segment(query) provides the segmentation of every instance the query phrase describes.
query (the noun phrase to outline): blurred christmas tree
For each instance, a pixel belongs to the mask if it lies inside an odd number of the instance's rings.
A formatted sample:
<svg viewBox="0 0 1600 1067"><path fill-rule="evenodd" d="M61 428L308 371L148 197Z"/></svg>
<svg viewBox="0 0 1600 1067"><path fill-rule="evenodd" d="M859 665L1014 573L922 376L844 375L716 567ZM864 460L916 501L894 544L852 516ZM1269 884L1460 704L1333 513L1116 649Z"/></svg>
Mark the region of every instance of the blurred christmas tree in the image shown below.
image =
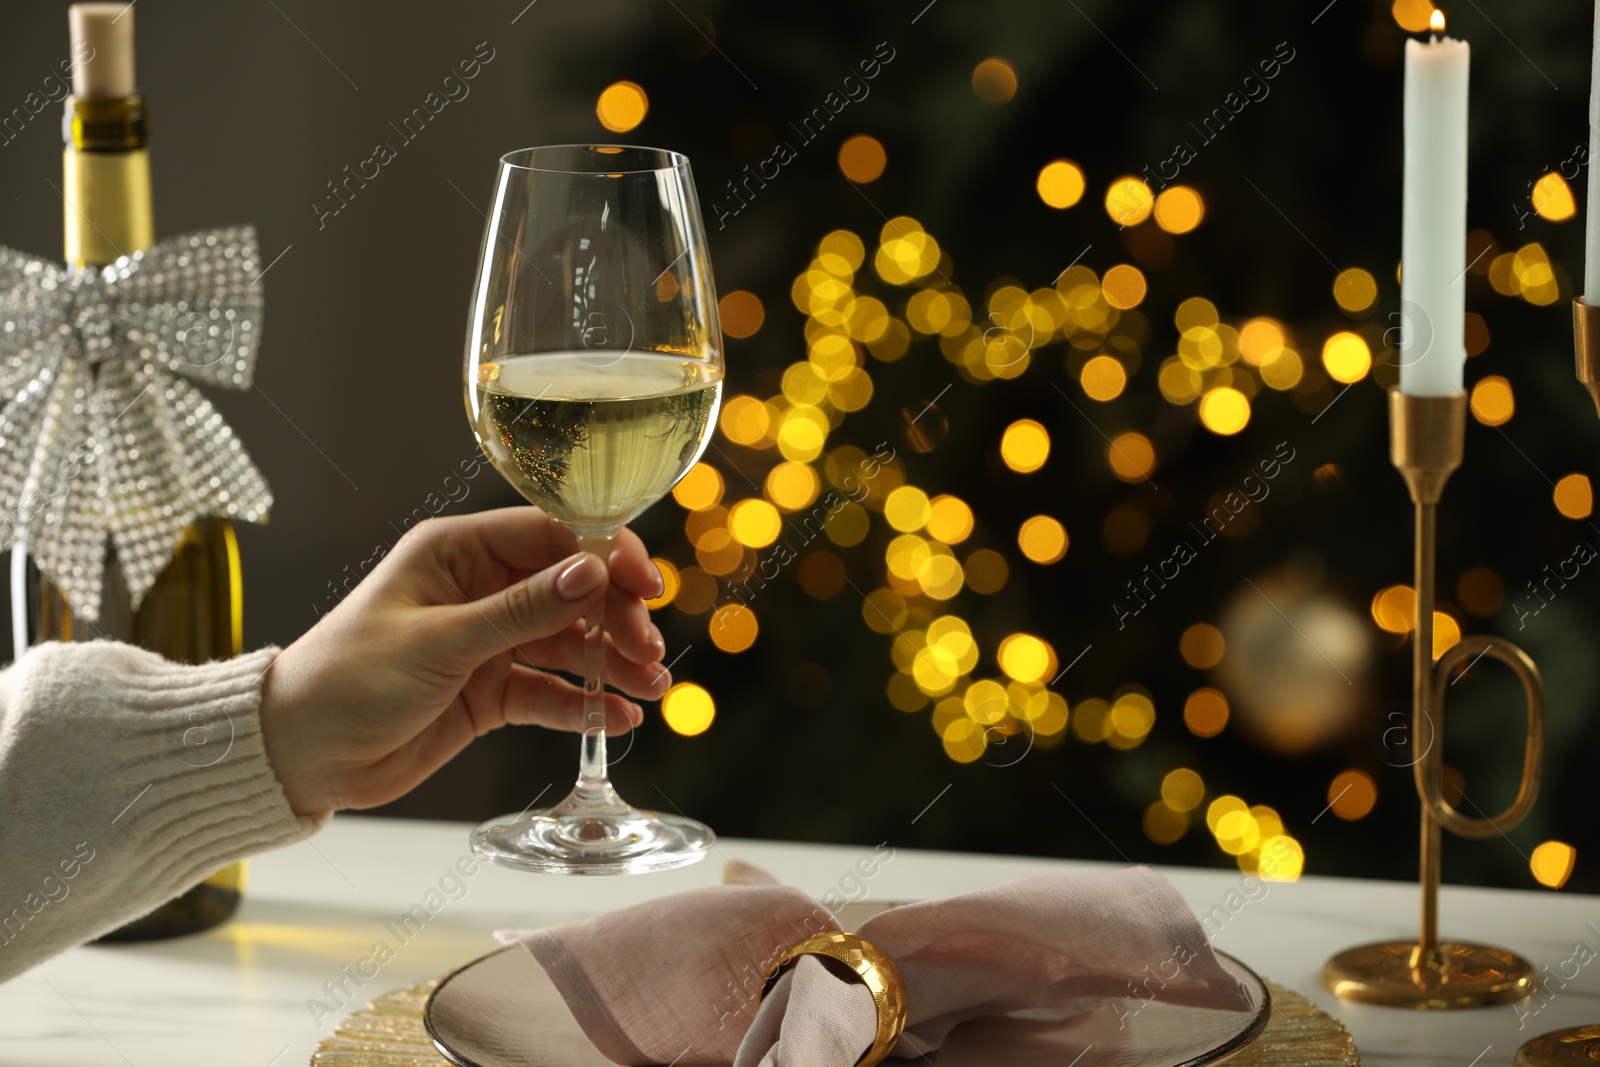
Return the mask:
<svg viewBox="0 0 1600 1067"><path fill-rule="evenodd" d="M884 5L680 3L651 10L631 50L577 46L552 83L597 101L595 137L670 145L694 159L723 297L730 380L719 435L675 497L637 524L672 578L659 614L682 685L663 704L668 724L694 741L642 734L618 778L646 777L727 835L814 838L1186 864L1272 864L1269 872L1414 877L1417 804L1408 767L1410 505L1388 458L1382 388L1395 382L1390 313L1398 304L1401 46L1428 3L1242 4L917 1ZM1595 681L1584 665L1597 634L1600 579L1545 577L1595 534L1589 477L1600 429L1570 370L1569 273L1581 254L1573 190L1583 182L1588 8L1569 4L1449 10L1451 31L1473 42L1468 461L1445 495L1439 565L1444 641L1470 627L1512 636L1538 660L1551 691L1545 796L1510 839L1446 847L1446 878L1515 886L1560 883L1578 845L1572 888L1600 887L1587 840ZM1446 758L1465 809L1499 810L1514 788L1522 696L1509 676L1489 668L1451 688Z"/></svg>

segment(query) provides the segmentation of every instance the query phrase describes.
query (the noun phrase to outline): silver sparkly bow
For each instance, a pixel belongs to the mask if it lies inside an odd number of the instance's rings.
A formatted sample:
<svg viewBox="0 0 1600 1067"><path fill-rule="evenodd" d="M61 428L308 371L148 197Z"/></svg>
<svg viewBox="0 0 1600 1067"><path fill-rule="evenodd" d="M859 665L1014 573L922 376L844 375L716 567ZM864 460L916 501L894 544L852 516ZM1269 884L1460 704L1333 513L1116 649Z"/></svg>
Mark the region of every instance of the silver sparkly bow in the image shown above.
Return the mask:
<svg viewBox="0 0 1600 1067"><path fill-rule="evenodd" d="M70 268L0 246L0 521L0 549L22 544L80 617L98 619L108 534L136 608L179 545L185 525L207 514L263 522L273 499L266 483L223 418L188 380L237 389L250 387L264 304L257 278L259 253L252 226L207 230L164 240L102 268Z"/></svg>

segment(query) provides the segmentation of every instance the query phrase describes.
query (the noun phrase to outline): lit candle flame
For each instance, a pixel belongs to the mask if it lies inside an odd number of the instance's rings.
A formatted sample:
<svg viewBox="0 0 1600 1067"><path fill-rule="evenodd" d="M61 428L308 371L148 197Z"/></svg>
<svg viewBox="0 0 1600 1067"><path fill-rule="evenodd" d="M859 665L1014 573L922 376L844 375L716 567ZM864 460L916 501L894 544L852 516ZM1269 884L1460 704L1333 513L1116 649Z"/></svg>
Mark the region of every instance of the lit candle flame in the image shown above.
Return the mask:
<svg viewBox="0 0 1600 1067"><path fill-rule="evenodd" d="M1445 28L1445 15L1441 9L1435 8L1432 12L1430 17L1429 26L1431 32L1436 34L1444 32Z"/></svg>

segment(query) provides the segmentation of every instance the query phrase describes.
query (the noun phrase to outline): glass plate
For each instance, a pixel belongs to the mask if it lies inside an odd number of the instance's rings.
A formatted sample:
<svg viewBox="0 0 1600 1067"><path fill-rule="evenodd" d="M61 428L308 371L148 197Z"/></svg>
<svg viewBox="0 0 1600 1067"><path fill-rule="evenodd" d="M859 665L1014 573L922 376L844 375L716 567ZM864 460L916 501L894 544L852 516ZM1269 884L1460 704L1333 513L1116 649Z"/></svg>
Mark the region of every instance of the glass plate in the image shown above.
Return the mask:
<svg viewBox="0 0 1600 1067"><path fill-rule="evenodd" d="M1218 1062L1250 1043L1264 1029L1271 1011L1270 994L1260 977L1242 962L1218 952L1219 961L1240 981L1241 1008L1227 1011L1183 1006L1131 997L1077 1002L1060 1012L1032 1012L974 1020L956 1027L932 1061L940 1067L1189 1067ZM615 1067L589 1043L540 965L526 949L514 945L474 961L443 979L429 998L423 1017L429 1037L444 1056L462 1067ZM856 925L860 917L840 913L846 929ZM861 910L861 918L882 906Z"/></svg>

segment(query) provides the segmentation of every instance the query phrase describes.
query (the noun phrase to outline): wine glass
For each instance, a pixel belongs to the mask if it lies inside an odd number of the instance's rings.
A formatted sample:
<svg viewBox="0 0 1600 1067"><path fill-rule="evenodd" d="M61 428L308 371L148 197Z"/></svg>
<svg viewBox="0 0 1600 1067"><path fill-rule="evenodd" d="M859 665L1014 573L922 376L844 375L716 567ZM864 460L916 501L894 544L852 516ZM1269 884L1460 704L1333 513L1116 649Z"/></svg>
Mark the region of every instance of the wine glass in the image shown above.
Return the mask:
<svg viewBox="0 0 1600 1067"><path fill-rule="evenodd" d="M492 464L520 493L576 534L582 548L606 560L622 527L671 490L704 451L716 424L723 379L722 337L705 238L688 159L675 152L634 146L568 145L517 150L502 157L484 237L465 345L464 382L467 411L480 445ZM539 872L581 874L637 873L683 866L703 858L715 838L709 828L689 818L635 809L623 801L606 778L603 604L585 619L584 731L579 775L573 791L555 807L491 820L473 831L473 849L496 863Z"/></svg>

